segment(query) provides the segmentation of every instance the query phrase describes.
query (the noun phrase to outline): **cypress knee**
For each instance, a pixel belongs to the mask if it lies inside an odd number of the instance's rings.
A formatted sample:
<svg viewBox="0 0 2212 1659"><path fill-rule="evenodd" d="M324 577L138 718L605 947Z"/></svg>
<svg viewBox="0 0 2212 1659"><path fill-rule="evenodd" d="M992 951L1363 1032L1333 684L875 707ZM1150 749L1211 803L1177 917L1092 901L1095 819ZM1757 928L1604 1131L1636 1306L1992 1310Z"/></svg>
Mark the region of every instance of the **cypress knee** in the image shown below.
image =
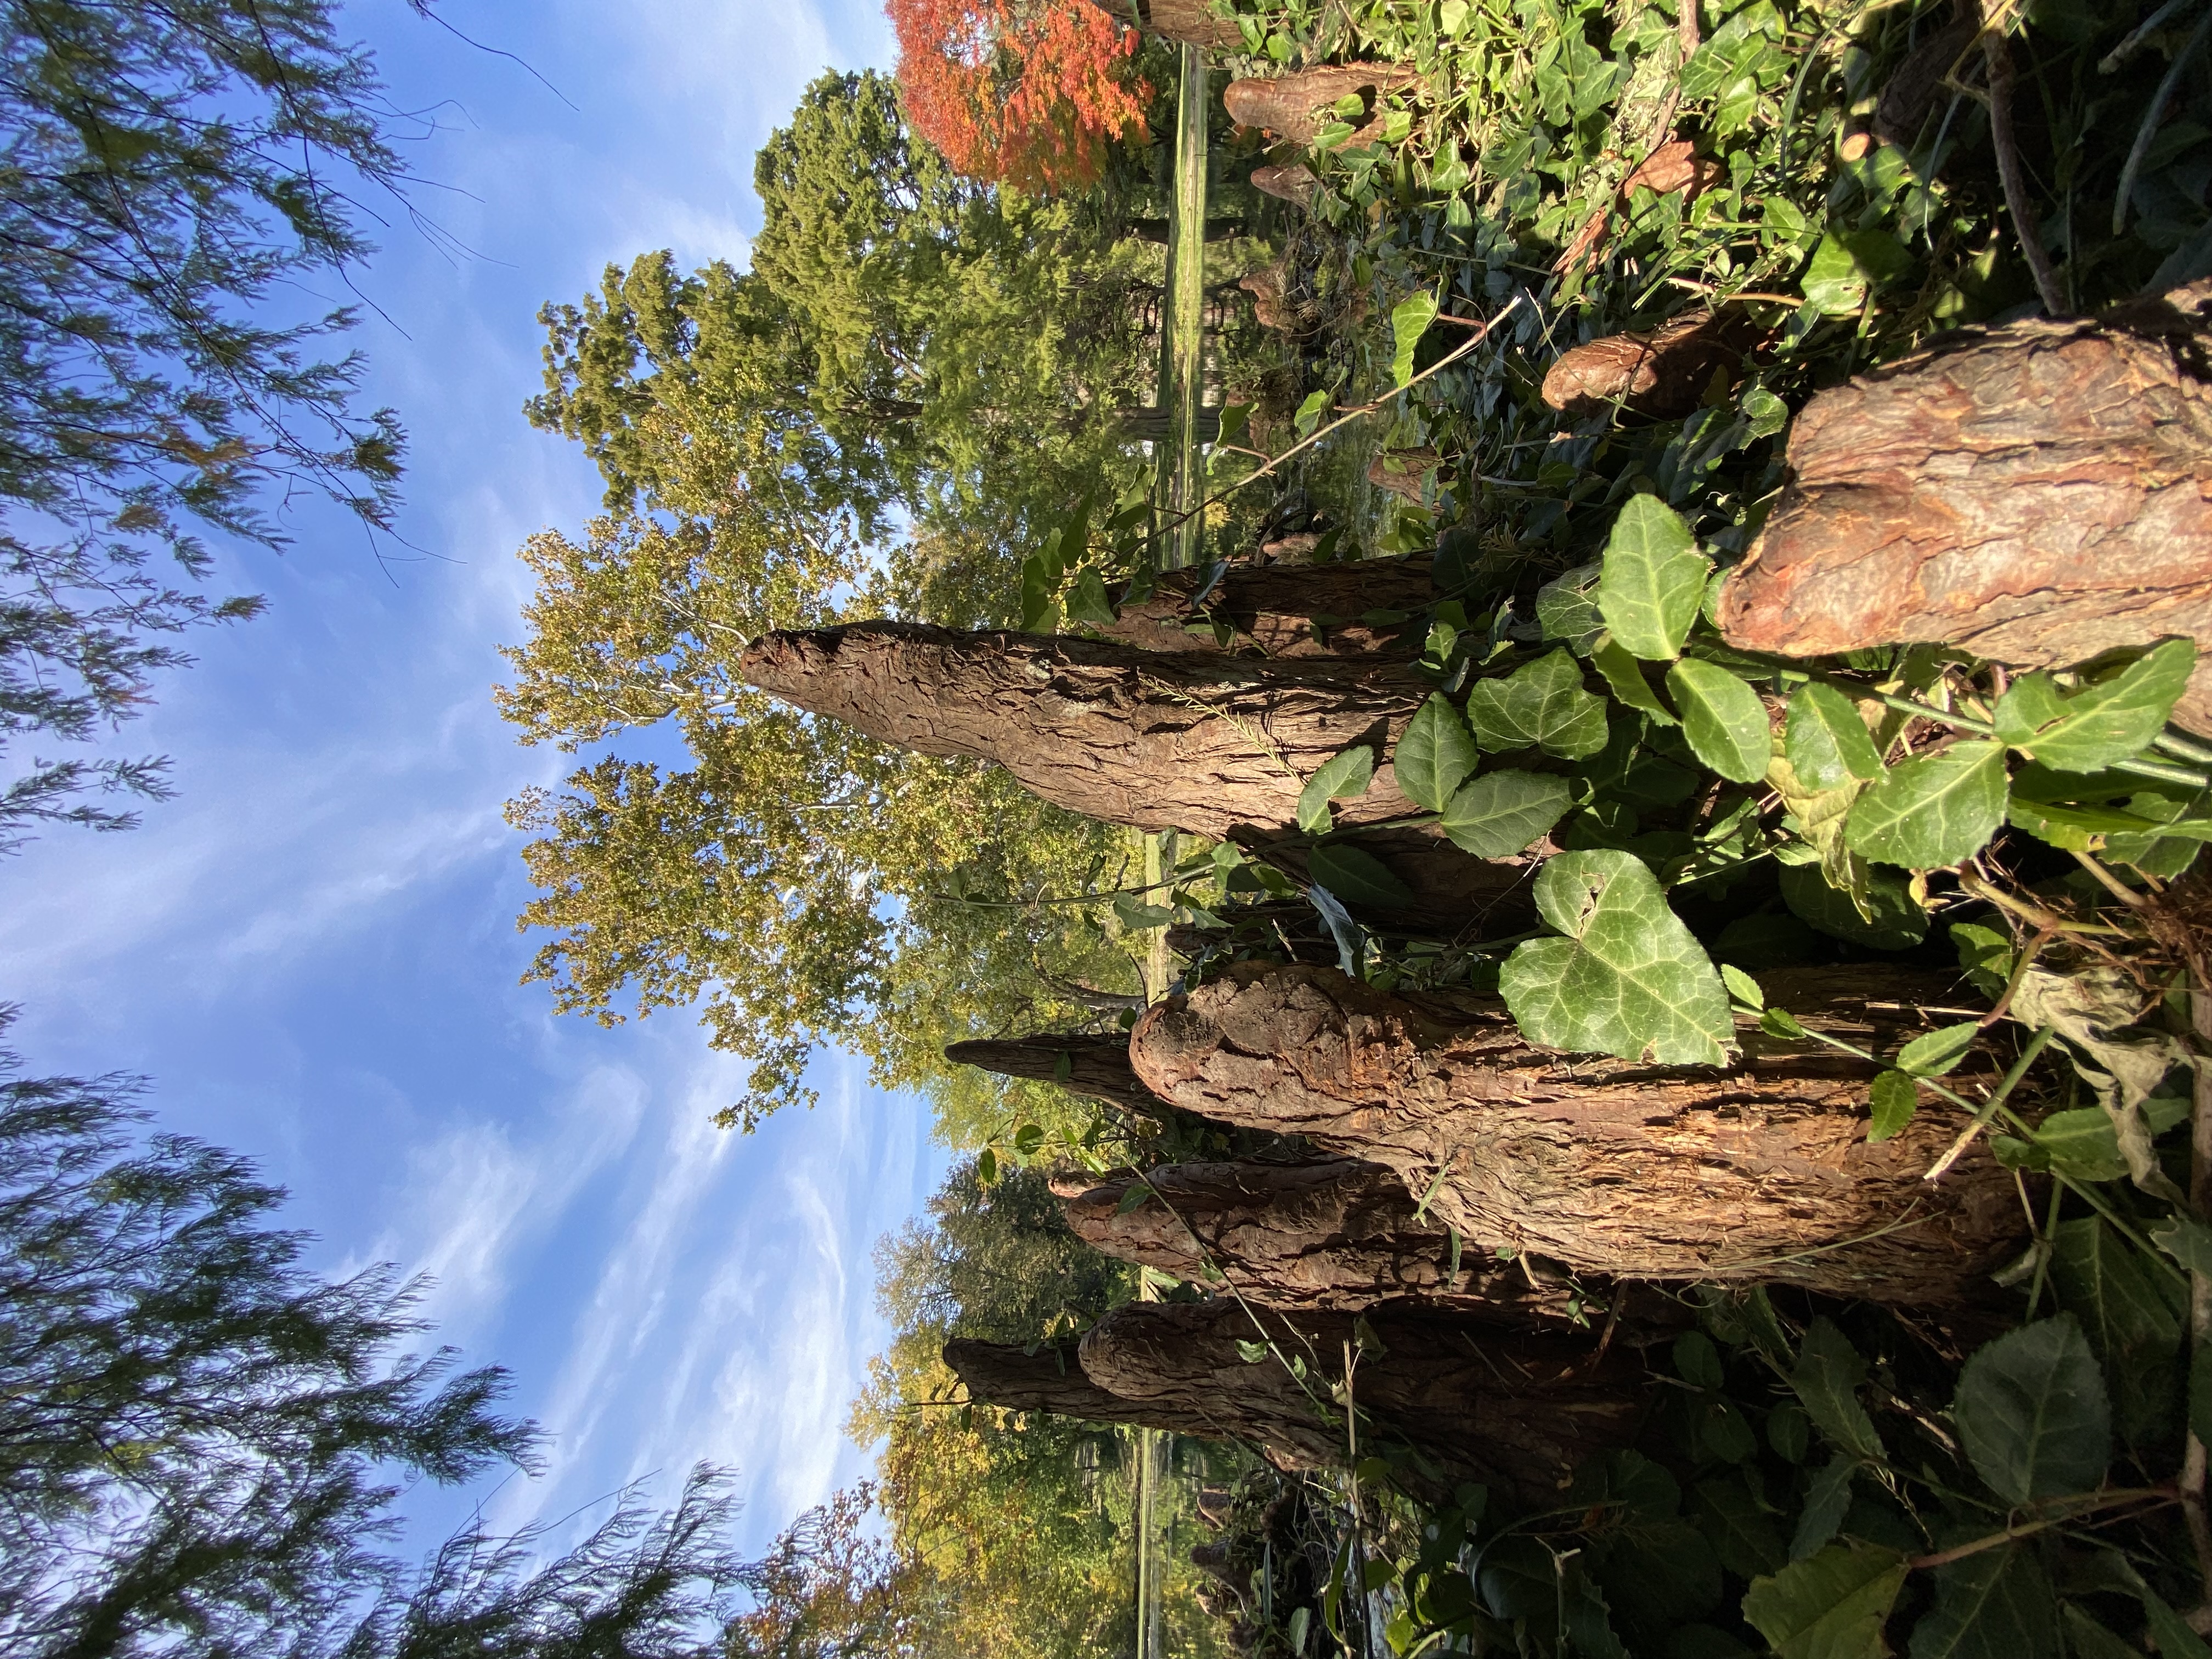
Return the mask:
<svg viewBox="0 0 2212 1659"><path fill-rule="evenodd" d="M1389 1164L1410 1188L1435 1190L1430 1210L1483 1249L1532 1250L1582 1272L1642 1279L1771 1281L1904 1304L1954 1304L2019 1246L2025 1227L2013 1178L1978 1144L1938 1183L1921 1177L1967 1121L1960 1109L1926 1096L1905 1130L1879 1145L1865 1140L1873 1066L1828 1048L1782 1043L1741 1028L1743 1058L1731 1068L1669 1068L1542 1049L1522 1040L1501 1002L1475 996L1421 1000L1382 994L1331 969L1242 964L1218 982L1154 1006L1131 1034L1136 1074L1170 1103L1223 1121L1304 1135L1327 1149ZM1808 1024L1853 1032L1859 1045L1881 1052L1911 1030L1911 1004L1942 1000L1948 981L1888 966L1769 976L1770 996ZM1996 1061L1978 1053L1949 1081L1963 1093L1991 1080Z"/></svg>
<svg viewBox="0 0 2212 1659"><path fill-rule="evenodd" d="M1527 1497L1553 1493L1586 1455L1629 1441L1642 1415L1641 1361L1619 1346L1599 1354L1592 1340L1471 1331L1462 1322L1426 1312L1382 1309L1362 1317L1368 1335L1382 1346L1358 1354L1353 1380L1361 1455L1387 1438L1409 1443L1441 1470L1446 1489L1466 1480L1508 1486ZM1208 1418L1213 1437L1249 1439L1284 1468L1314 1468L1343 1462L1347 1455L1346 1425L1331 1392L1342 1382L1346 1345L1359 1341L1352 1314L1250 1312L1225 1297L1199 1303L1131 1304L1109 1314L1081 1340L1079 1358L1091 1382L1164 1425ZM1303 1382L1272 1352L1254 1362L1244 1357L1260 1339L1255 1316L1282 1357L1304 1362Z"/></svg>
<svg viewBox="0 0 2212 1659"><path fill-rule="evenodd" d="M1787 450L1792 477L1759 538L1723 587L1719 607L1725 637L1740 647L1802 656L1916 641L1948 643L2007 665L2057 667L2175 634L2212 646L2212 281L2120 307L2094 320L2038 319L1991 330L1961 330L1919 354L1815 396L1794 422ZM2201 663L2174 716L2192 729L2212 732L2212 658Z"/></svg>
<svg viewBox="0 0 2212 1659"><path fill-rule="evenodd" d="M1147 830L1177 830L1240 843L1302 876L1304 851L1279 843L1295 836L1297 800L1306 780L1328 759L1359 743L1385 756L1431 690L1406 664L1367 659L1271 661L1142 652L1118 643L883 622L765 635L744 653L738 672L747 683L881 739L921 753L994 760L1042 799L1096 819ZM1403 881L1415 899L1410 913L1459 924L1502 904L1523 915L1526 860L1473 860L1428 827L1376 830L1360 843ZM1342 804L1339 823L1357 826L1416 812L1384 760L1366 794Z"/></svg>
<svg viewBox="0 0 2212 1659"><path fill-rule="evenodd" d="M1656 1291L1632 1286L1582 1286L1525 1258L1507 1263L1462 1242L1455 1272L1449 1227L1433 1214L1423 1213L1397 1173L1385 1165L1352 1158L1315 1162L1212 1162L1158 1167L1140 1177L1152 1197L1125 1208L1135 1175L1108 1179L1062 1200L1069 1227L1079 1238L1105 1254L1203 1285L1222 1279L1252 1303L1283 1310L1358 1310L1401 1300L1499 1328L1587 1330L1620 1300L1623 1331L1646 1334L1685 1322L1680 1304Z"/></svg>
<svg viewBox="0 0 2212 1659"><path fill-rule="evenodd" d="M1204 595L1202 613L1192 605L1205 580L1203 569L1164 573L1149 598L1122 605L1117 621L1100 630L1105 636L1150 652L1222 653L1250 650L1269 658L1380 656L1407 659L1419 656L1425 639L1425 623L1360 620L1376 612L1420 612L1436 601L1430 555L1315 565L1231 564ZM1224 643L1212 624L1224 624L1231 635Z"/></svg>
<svg viewBox="0 0 2212 1659"><path fill-rule="evenodd" d="M1055 1083L1072 1092L1105 1102L1122 1110L1159 1116L1168 1109L1136 1077L1130 1065L1127 1037L1062 1032L1010 1039L976 1039L951 1043L943 1052L953 1064L974 1066L1001 1075Z"/></svg>

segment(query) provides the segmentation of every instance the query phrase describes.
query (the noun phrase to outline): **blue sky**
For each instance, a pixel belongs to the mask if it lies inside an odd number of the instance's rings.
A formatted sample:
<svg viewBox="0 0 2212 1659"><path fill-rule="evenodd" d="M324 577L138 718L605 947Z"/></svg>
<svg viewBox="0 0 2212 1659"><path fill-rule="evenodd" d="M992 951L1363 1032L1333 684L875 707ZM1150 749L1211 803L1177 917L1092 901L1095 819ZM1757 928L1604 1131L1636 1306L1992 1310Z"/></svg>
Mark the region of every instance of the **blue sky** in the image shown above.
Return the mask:
<svg viewBox="0 0 2212 1659"><path fill-rule="evenodd" d="M917 1210L945 1168L921 1102L878 1095L842 1055L817 1063L821 1106L739 1138L710 1125L742 1074L679 1012L611 1030L550 1015L544 988L517 985L532 946L512 925L530 893L500 806L525 785L557 781L564 757L516 747L489 701L526 586L512 551L535 528L578 526L597 501L597 478L571 447L528 430L519 405L538 387L539 303L581 295L606 262L667 246L685 264L742 257L759 210L750 185L753 152L819 71L889 63L889 26L869 0L813 7L746 0L447 0L443 15L475 40L518 54L560 90L415 18L398 0L364 0L344 12L404 106L438 108L441 131L420 150L423 205L472 255L455 259L402 223L361 276L372 401L397 407L412 437L403 537L431 557L380 563L358 533L309 512L283 557L232 550L220 590L265 592L266 617L195 641L201 666L164 681L155 711L125 731L119 750L172 755L179 795L128 836L52 833L0 867L0 994L24 1005L11 1042L38 1071L131 1069L152 1075L160 1121L252 1154L294 1194L288 1218L321 1235L317 1265L335 1272L386 1258L434 1273L440 1338L516 1370L519 1405L551 1431L547 1473L490 1497L501 1524L563 1516L638 1476L665 1497L697 1457L736 1466L746 1504L741 1542L752 1550L868 1463L841 1431L865 1361L885 1334L872 1310L872 1243ZM454 1504L422 1495L416 1510L442 1525Z"/></svg>

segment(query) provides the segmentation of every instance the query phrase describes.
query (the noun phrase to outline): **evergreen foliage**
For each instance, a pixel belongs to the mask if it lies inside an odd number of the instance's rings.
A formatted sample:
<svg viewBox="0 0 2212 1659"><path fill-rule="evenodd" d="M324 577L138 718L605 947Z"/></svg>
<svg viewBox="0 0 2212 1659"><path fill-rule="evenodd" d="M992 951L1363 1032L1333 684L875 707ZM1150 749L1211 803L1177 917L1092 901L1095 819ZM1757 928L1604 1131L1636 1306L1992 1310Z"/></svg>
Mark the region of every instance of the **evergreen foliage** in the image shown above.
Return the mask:
<svg viewBox="0 0 2212 1659"><path fill-rule="evenodd" d="M404 202L405 171L370 58L339 36L330 0L179 0L157 6L10 0L0 8L0 745L35 738L82 744L143 708L155 672L188 661L175 637L194 627L252 617L259 599L210 596L210 531L277 546L284 536L265 506L270 494L301 489L325 495L375 529L389 523L404 439L392 413L357 409L361 359L336 349L353 308L287 320L272 300L354 265L368 250L358 225L365 194ZM33 757L0 787L0 848L43 821L121 830L136 820L96 797L165 794L160 761Z"/></svg>

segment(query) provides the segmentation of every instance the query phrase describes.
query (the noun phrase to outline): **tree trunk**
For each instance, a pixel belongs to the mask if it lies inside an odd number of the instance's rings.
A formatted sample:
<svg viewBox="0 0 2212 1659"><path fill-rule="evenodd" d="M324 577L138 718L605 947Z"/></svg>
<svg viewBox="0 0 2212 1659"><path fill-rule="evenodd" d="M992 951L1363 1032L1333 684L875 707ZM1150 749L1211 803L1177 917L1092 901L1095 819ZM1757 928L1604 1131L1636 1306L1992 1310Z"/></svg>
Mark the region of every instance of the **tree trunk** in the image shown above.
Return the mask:
<svg viewBox="0 0 2212 1659"><path fill-rule="evenodd" d="M1117 622L1100 630L1105 636L1155 653L1253 651L1269 659L1367 655L1409 659L1419 654L1425 635L1423 626L1403 615L1424 611L1436 600L1430 555L1304 566L1233 562L1205 595L1203 613L1194 611L1191 602L1206 579L1204 568L1170 571L1159 577L1151 598L1121 606ZM1376 612L1401 612L1401 620L1366 623L1359 619ZM1234 630L1227 644L1220 642L1211 623L1218 620Z"/></svg>
<svg viewBox="0 0 2212 1659"><path fill-rule="evenodd" d="M1431 689L1405 665L1370 659L1253 661L1196 653L1147 653L1113 641L953 630L887 622L765 635L743 653L738 672L747 683L884 741L929 755L971 757L999 763L1041 799L1095 819L1152 831L1171 829L1239 843L1302 878L1306 850L1296 845L1296 802L1307 778L1328 759L1358 743L1385 755ZM1458 924L1497 910L1510 921L1526 916L1527 860L1476 860L1428 827L1373 830L1359 842L1413 890L1416 914ZM1383 761L1366 795L1340 804L1339 825L1354 827L1415 812Z"/></svg>
<svg viewBox="0 0 2212 1659"><path fill-rule="evenodd" d="M1433 1214L1416 1216L1417 1202L1399 1175L1387 1166L1352 1158L1293 1163L1243 1161L1179 1164L1103 1181L1062 1203L1071 1231L1092 1247L1117 1259L1150 1266L1196 1285L1226 1283L1253 1303L1284 1310L1358 1310L1404 1301L1504 1328L1588 1331L1621 1299L1620 1316L1628 1332L1649 1335L1684 1323L1679 1303L1632 1286L1580 1286L1522 1258L1505 1263L1470 1244L1462 1244L1456 1278L1449 1281L1451 1249L1448 1224ZM1152 1196L1125 1210L1125 1197L1139 1178Z"/></svg>
<svg viewBox="0 0 2212 1659"><path fill-rule="evenodd" d="M1122 405L1114 410L1117 434L1127 442L1167 442L1174 436L1174 410L1150 405ZM1207 446L1219 441L1221 410L1218 405L1200 407L1194 427L1194 441Z"/></svg>
<svg viewBox="0 0 2212 1659"><path fill-rule="evenodd" d="M1252 1443L1280 1468L1312 1469L1346 1461L1344 1416L1331 1397L1343 1376L1345 1344L1358 1342L1352 1315L1258 1313L1267 1340L1307 1368L1303 1384L1272 1354L1248 1362L1238 1345L1263 1340L1252 1316L1226 1297L1208 1302L1133 1304L1111 1312L1081 1340L1079 1367L1049 1347L1025 1358L1020 1349L963 1340L947 1343L944 1358L977 1401ZM1592 1340L1472 1333L1463 1322L1425 1312L1380 1309L1362 1321L1382 1349L1360 1354L1352 1376L1362 1456L1381 1441L1407 1441L1441 1469L1444 1490L1467 1480L1511 1486L1529 1497L1551 1496L1584 1455L1628 1442L1643 1413L1639 1364L1626 1348L1596 1354Z"/></svg>
<svg viewBox="0 0 2212 1659"><path fill-rule="evenodd" d="M1926 1096L1905 1130L1881 1145L1865 1140L1871 1066L1826 1048L1782 1043L1740 1028L1744 1059L1731 1069L1672 1069L1540 1049L1522 1039L1499 1001L1388 997L1328 969L1240 964L1222 981L1154 1006L1132 1032L1133 1069L1164 1100L1212 1119L1306 1136L1327 1149L1389 1164L1412 1190L1438 1185L1430 1209L1481 1249L1536 1252L1578 1271L1632 1279L1784 1281L1832 1294L1911 1304L1956 1304L2018 1245L2024 1225L2012 1177L1978 1144L1939 1184L1921 1176L1967 1121L1962 1111ZM1773 1004L1881 1053L1917 1024L1911 1004L1942 1001L1949 978L1884 967L1768 975ZM1978 1054L1951 1081L1985 1084L1993 1061Z"/></svg>
<svg viewBox="0 0 2212 1659"><path fill-rule="evenodd" d="M1158 245L1170 243L1173 222L1165 218L1139 218L1130 221L1126 232L1131 238ZM1211 243L1233 238L1244 233L1244 221L1240 217L1209 217L1205 222L1205 241Z"/></svg>
<svg viewBox="0 0 2212 1659"><path fill-rule="evenodd" d="M1787 453L1793 477L1762 534L1722 592L1724 635L1739 647L1805 656L1905 641L1947 642L2005 664L2038 667L2079 663L2107 650L2181 634L2212 647L2212 281L2121 307L2094 320L2030 319L1996 330L1964 330L1927 351L1815 397L1793 425ZM2197 731L2212 731L2212 657L2198 666L2175 718Z"/></svg>
<svg viewBox="0 0 2212 1659"><path fill-rule="evenodd" d="M1224 92L1224 102L1231 118L1243 126L1257 128L1298 143L1311 144L1324 126L1340 119L1329 107L1348 94L1359 94L1365 103L1364 119L1382 92L1410 86L1419 81L1418 72L1403 65L1353 64L1319 67L1282 76L1234 80ZM1370 140L1380 125L1379 118L1362 125L1346 143L1353 147Z"/></svg>
<svg viewBox="0 0 2212 1659"><path fill-rule="evenodd" d="M1236 24L1215 15L1206 0L1088 0L1091 3L1124 26L1134 22L1145 33L1204 48L1242 46L1243 36Z"/></svg>
<svg viewBox="0 0 2212 1659"><path fill-rule="evenodd" d="M1124 1111L1154 1116L1169 1115L1170 1109L1138 1080L1130 1065L1127 1036L1081 1034L1043 1034L1018 1038L970 1040L947 1045L945 1058L957 1065L970 1065L1006 1076L1053 1082L1073 1093L1103 1101ZM1067 1075L1058 1074L1062 1058L1068 1061Z"/></svg>

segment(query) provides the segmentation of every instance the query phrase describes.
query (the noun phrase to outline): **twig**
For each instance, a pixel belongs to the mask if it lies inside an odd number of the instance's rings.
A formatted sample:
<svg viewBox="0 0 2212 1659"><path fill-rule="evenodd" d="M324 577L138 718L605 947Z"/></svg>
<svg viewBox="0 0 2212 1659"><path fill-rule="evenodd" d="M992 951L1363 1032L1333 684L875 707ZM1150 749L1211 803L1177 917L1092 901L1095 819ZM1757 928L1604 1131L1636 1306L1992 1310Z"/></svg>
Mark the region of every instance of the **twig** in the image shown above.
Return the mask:
<svg viewBox="0 0 2212 1659"><path fill-rule="evenodd" d="M2002 1019L2038 954L2056 934L2056 930L2040 927L2021 951L1996 1004L1977 1022L1985 1029Z"/></svg>
<svg viewBox="0 0 2212 1659"><path fill-rule="evenodd" d="M2057 319L2069 314L2063 289L2043 243L2029 195L2026 175L2013 125L2014 65L2002 27L1995 27L1990 7L1984 2L1982 13L1984 52L1988 71L1990 132L2005 202L2045 313Z"/></svg>
<svg viewBox="0 0 2212 1659"><path fill-rule="evenodd" d="M2144 896L2128 888L2101 863L2086 852L2079 849L2069 849L2073 856L2093 877L2130 908L2142 909L2148 902Z"/></svg>
<svg viewBox="0 0 2212 1659"><path fill-rule="evenodd" d="M2036 1032L1998 1085L1972 1121L1922 1178L1934 1182L1948 1171L1986 1127L2032 1064L2057 1034L2055 1026L2045 1025Z"/></svg>
<svg viewBox="0 0 2212 1659"><path fill-rule="evenodd" d="M1923 1571L1942 1566L2101 1510L2145 1501L2176 1502L2176 1490L2166 1486L2095 1494L2091 1501L2066 1513L2022 1523L1945 1550L1910 1559L1906 1565L1911 1570Z"/></svg>

